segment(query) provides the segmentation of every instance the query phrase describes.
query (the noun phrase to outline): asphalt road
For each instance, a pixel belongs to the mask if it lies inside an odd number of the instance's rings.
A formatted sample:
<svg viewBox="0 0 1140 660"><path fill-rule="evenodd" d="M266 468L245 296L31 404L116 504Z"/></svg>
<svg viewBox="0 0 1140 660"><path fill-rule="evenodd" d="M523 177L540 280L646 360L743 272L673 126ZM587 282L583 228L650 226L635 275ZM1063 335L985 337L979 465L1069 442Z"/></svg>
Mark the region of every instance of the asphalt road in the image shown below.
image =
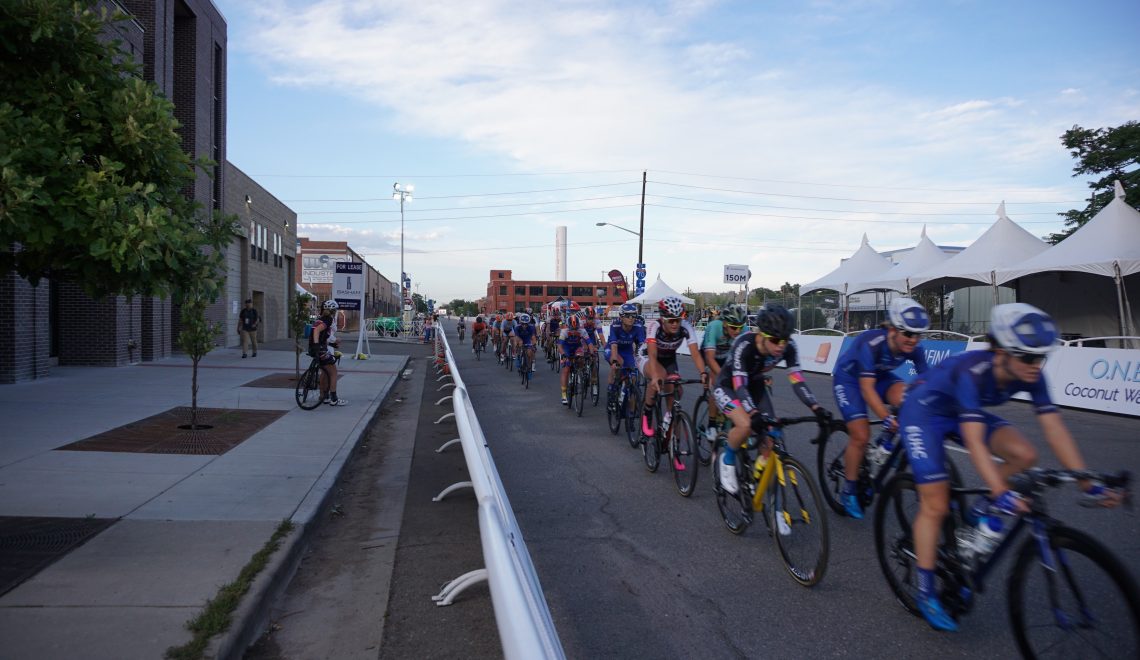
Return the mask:
<svg viewBox="0 0 1140 660"><path fill-rule="evenodd" d="M608 433L603 402L579 418L559 404L557 374L541 363L529 390L522 390L517 378L490 359L475 361L469 343L457 344L453 322L445 326L537 571L568 657L734 658L743 657L1011 658L1017 656L1008 621L1005 588L1008 560L993 573L987 589L957 634L938 634L896 604L875 559L871 520L855 521L830 514L830 561L824 581L810 589L796 585L784 571L773 542L759 520L741 537L726 531L715 503L709 469L704 467L694 496L686 500L677 494L666 464L655 475L646 471L640 451L631 449L623 436ZM1065 416L1092 468L1140 472L1139 420L1066 409ZM1050 494L1052 515L1104 541L1135 575L1140 575L1140 526L1134 511L1090 511L1076 507L1072 490L1061 489ZM1043 466L1057 465L1040 437L1029 406L1014 402L999 411L1024 430L1041 450ZM778 415L807 414L777 370L775 397ZM788 449L813 467L816 453L803 432L788 432ZM807 382L829 409L835 410L829 378L809 373ZM970 482L974 473L963 455L955 461ZM696 376L691 360L681 356L682 374ZM690 386L686 408L690 408L697 388Z"/></svg>

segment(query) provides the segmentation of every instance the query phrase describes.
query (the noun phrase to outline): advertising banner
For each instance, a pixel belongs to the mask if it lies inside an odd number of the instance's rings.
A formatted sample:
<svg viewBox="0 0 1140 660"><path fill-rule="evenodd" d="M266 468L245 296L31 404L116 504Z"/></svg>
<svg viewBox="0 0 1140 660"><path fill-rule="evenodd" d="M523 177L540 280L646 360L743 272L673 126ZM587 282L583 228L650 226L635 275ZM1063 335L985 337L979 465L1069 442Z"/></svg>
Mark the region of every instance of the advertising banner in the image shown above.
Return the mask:
<svg viewBox="0 0 1140 660"><path fill-rule="evenodd" d="M607 274L613 284L617 287L619 294L619 298L618 302L625 302L629 297L627 284L623 273L617 269L613 269Z"/></svg>
<svg viewBox="0 0 1140 660"><path fill-rule="evenodd" d="M336 262L333 280L333 297L342 310L361 310L364 287L363 262Z"/></svg>
<svg viewBox="0 0 1140 660"><path fill-rule="evenodd" d="M1110 349L1064 346L1052 352L1045 364L1044 371L1051 399L1059 405L1118 413L1140 417L1140 349Z"/></svg>
<svg viewBox="0 0 1140 660"><path fill-rule="evenodd" d="M798 352L801 367L804 371L831 374L842 350L846 337L837 335L795 335L794 339Z"/></svg>
<svg viewBox="0 0 1140 660"><path fill-rule="evenodd" d="M927 340L923 339L920 345L924 351L928 366L932 368L947 358L967 350L967 342L963 341L937 340ZM918 374L913 363L907 361L893 372L909 384Z"/></svg>

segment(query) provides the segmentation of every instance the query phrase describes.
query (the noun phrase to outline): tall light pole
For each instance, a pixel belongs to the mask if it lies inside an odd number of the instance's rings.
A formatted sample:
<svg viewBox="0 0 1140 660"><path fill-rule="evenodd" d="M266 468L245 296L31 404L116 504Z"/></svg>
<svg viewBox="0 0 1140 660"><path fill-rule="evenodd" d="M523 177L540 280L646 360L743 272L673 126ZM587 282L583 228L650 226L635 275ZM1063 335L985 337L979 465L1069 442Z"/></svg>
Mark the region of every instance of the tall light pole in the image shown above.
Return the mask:
<svg viewBox="0 0 1140 660"><path fill-rule="evenodd" d="M404 207L405 201L409 202L413 201L413 195L414 185L409 184L405 185L395 182L393 188L393 200L398 199L400 202L401 224L400 239L400 283L401 299L400 301L401 309L404 310L404 301L411 295L405 288L404 242ZM403 316L407 317L407 312L405 309Z"/></svg>
<svg viewBox="0 0 1140 660"><path fill-rule="evenodd" d="M602 222L596 222L596 226L609 226L638 236L639 242L637 268L641 270L643 262L643 218L642 220L641 231L637 232L612 223ZM633 281L635 282L634 294L638 296L641 292L637 290L636 285L638 281L638 273L644 272L640 270L635 270Z"/></svg>

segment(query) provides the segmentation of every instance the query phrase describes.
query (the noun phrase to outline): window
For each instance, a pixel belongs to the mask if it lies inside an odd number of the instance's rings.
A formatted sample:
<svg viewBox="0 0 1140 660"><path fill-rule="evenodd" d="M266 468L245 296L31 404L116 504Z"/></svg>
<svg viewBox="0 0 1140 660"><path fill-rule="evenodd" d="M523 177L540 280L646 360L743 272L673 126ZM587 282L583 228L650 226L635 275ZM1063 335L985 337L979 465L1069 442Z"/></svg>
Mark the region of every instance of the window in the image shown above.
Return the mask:
<svg viewBox="0 0 1140 660"><path fill-rule="evenodd" d="M517 314L517 312L522 312L525 310L525 306L523 302L520 301L515 303L515 308L514 310Z"/></svg>
<svg viewBox="0 0 1140 660"><path fill-rule="evenodd" d="M498 272L497 277L497 279L505 279L505 273L503 272Z"/></svg>
<svg viewBox="0 0 1140 660"><path fill-rule="evenodd" d="M507 295L507 286L503 285L502 284L499 288L499 295L503 296Z"/></svg>
<svg viewBox="0 0 1140 660"><path fill-rule="evenodd" d="M516 285L514 288L514 292L516 296L521 296L526 295L526 286L520 286Z"/></svg>
<svg viewBox="0 0 1140 660"><path fill-rule="evenodd" d="M257 223L251 222L249 238L250 250L250 259L256 259L257 255L257 240L258 232Z"/></svg>
<svg viewBox="0 0 1140 660"><path fill-rule="evenodd" d="M593 296L594 292L593 287L582 287L576 286L572 288L572 296L575 298L589 298Z"/></svg>
<svg viewBox="0 0 1140 660"><path fill-rule="evenodd" d="M536 286L532 285L529 288L529 295L534 296L543 296L543 287L540 285Z"/></svg>
<svg viewBox="0 0 1140 660"><path fill-rule="evenodd" d="M597 294L596 294L598 298L603 299L607 297L607 289L604 287L598 287L597 290Z"/></svg>
<svg viewBox="0 0 1140 660"><path fill-rule="evenodd" d="M568 290L567 287L561 286L547 286L547 296L564 296L568 294Z"/></svg>

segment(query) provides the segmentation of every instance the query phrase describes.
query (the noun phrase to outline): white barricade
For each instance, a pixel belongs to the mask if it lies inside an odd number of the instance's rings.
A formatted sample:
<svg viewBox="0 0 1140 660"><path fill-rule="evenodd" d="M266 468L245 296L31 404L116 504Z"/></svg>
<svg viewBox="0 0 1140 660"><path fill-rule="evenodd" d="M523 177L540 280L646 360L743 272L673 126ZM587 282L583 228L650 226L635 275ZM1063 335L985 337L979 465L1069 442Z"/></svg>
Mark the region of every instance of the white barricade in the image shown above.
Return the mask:
<svg viewBox="0 0 1140 660"><path fill-rule="evenodd" d="M447 604L470 584L485 580L489 583L494 615L506 659L563 659L565 654L555 628L539 581L489 449L443 329L438 328L435 341L436 354L444 353L455 387L450 397L465 459L471 481L450 486L436 497L437 501L456 488L470 486L475 492L485 567L456 578L434 598L438 604Z"/></svg>

